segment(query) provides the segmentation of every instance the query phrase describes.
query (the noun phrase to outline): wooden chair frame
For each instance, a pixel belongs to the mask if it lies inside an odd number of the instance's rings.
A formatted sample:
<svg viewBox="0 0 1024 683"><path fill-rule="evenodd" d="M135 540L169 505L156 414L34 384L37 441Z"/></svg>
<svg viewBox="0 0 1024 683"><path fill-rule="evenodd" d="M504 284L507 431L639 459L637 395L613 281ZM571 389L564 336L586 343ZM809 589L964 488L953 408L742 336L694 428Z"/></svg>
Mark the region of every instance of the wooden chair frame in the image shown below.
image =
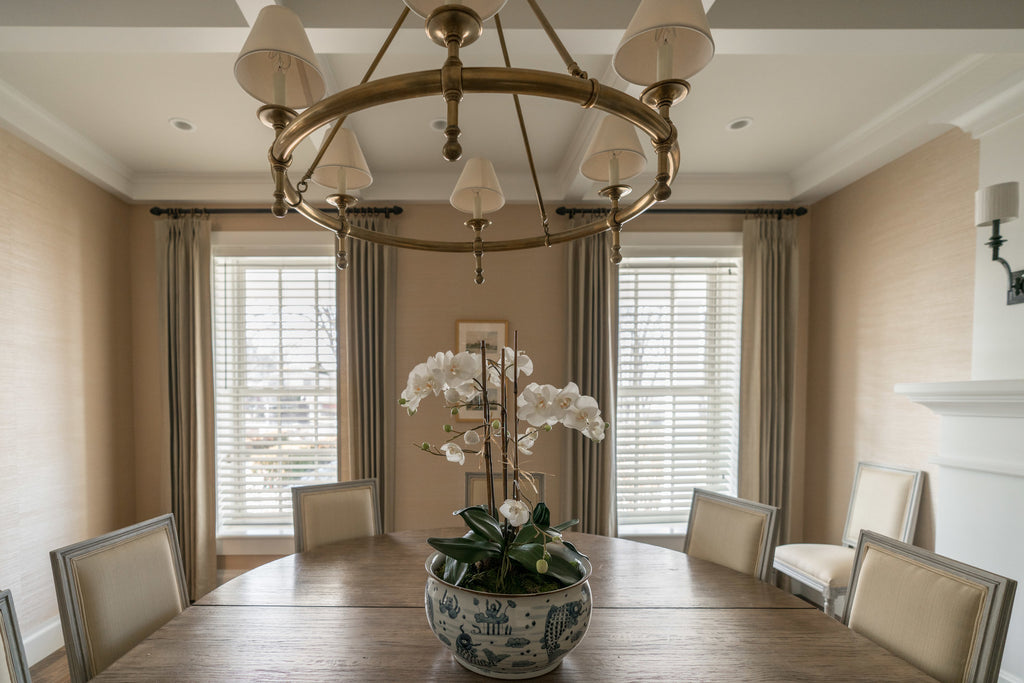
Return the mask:
<svg viewBox="0 0 1024 683"><path fill-rule="evenodd" d="M297 554L306 550L303 540L305 525L302 513L301 500L303 496L321 492L360 488L370 485L372 504L374 512L374 534L381 534L383 527L380 508L377 481L372 479L366 479L305 486L298 486L292 487L294 547Z"/></svg>
<svg viewBox="0 0 1024 683"><path fill-rule="evenodd" d="M113 546L126 543L161 528L167 535L176 573L176 586L182 605L186 608L190 605L174 518L172 514L166 514L152 519L52 551L50 555L71 680L75 683L87 681L97 675L100 671L93 671L86 650L87 639L82 611L82 600L74 572L74 563L76 559Z"/></svg>
<svg viewBox="0 0 1024 683"><path fill-rule="evenodd" d="M896 472L913 475L912 488L898 539L908 543L913 541L917 523L918 512L923 486L924 472L913 469L870 462L858 462L844 526L841 545L850 548L856 548L858 535L861 530L852 528L853 513L863 472L870 469ZM835 617L835 601L848 593L848 586L830 586L816 577L801 571L795 567L780 564L773 560L773 569L795 580L822 595L822 608L827 615Z"/></svg>
<svg viewBox="0 0 1024 683"><path fill-rule="evenodd" d="M862 530L859 537L847 604L842 619L843 623L848 626L863 562L868 546L874 546L887 550L908 560L952 575L960 579L983 586L987 592L981 615L981 625L976 636L965 679L966 683L995 683L999 680L1000 668L1017 582L1013 580L871 531Z"/></svg>
<svg viewBox="0 0 1024 683"><path fill-rule="evenodd" d="M770 573L777 534L778 514L778 508L768 505L703 489L694 488L688 527L692 528L697 518L698 500L702 498L737 508L765 515L767 519L764 532L759 542L758 555L754 576L763 581L767 581ZM683 552L688 554L692 535L688 528L684 544Z"/></svg>
<svg viewBox="0 0 1024 683"><path fill-rule="evenodd" d="M5 660L1 665L9 668L14 683L30 683L30 676L28 663L10 590L2 590L0 594L0 629L2 629L3 650L5 654Z"/></svg>

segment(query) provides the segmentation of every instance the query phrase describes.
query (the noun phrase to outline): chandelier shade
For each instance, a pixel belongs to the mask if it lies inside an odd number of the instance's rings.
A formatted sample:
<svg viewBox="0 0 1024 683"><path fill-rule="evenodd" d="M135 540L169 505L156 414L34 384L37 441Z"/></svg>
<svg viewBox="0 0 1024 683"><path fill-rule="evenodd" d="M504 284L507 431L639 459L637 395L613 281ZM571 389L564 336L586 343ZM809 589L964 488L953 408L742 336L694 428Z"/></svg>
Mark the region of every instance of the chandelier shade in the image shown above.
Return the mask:
<svg viewBox="0 0 1024 683"><path fill-rule="evenodd" d="M236 80L245 91L264 104L300 109L308 107L321 99L325 92L325 83L317 63L317 59L298 16L288 8L278 5L268 5L261 10L235 63L234 70Z"/></svg>
<svg viewBox="0 0 1024 683"><path fill-rule="evenodd" d="M505 198L500 186L496 173L490 160L483 158L470 158L466 163L460 175L454 190L450 198L451 205L459 211L472 214L474 218L480 218L484 214L496 211L504 206Z"/></svg>
<svg viewBox="0 0 1024 683"><path fill-rule="evenodd" d="M987 227L992 225L994 221L1007 222L1019 217L1019 182L1005 182L986 187L976 192L975 201L975 227Z"/></svg>
<svg viewBox="0 0 1024 683"><path fill-rule="evenodd" d="M355 133L348 128L339 128L320 162L316 167L311 177L314 182L322 186L337 191L340 195L350 191L362 189L372 184L373 179Z"/></svg>
<svg viewBox="0 0 1024 683"><path fill-rule="evenodd" d="M488 20L500 11L508 0L456 0L452 1L440 0L404 0L405 4L415 13L426 20L434 11L443 5L447 4L462 5L474 11L484 21Z"/></svg>
<svg viewBox="0 0 1024 683"><path fill-rule="evenodd" d="M712 59L715 49L708 22L701 0L642 0L627 28L614 55L613 66L617 74L628 82L645 86L669 79L687 79L702 70Z"/></svg>
<svg viewBox="0 0 1024 683"><path fill-rule="evenodd" d="M589 179L616 185L621 181L637 176L645 170L647 160L634 126L614 115L607 115L603 119L584 156L584 160L580 167L580 173Z"/></svg>

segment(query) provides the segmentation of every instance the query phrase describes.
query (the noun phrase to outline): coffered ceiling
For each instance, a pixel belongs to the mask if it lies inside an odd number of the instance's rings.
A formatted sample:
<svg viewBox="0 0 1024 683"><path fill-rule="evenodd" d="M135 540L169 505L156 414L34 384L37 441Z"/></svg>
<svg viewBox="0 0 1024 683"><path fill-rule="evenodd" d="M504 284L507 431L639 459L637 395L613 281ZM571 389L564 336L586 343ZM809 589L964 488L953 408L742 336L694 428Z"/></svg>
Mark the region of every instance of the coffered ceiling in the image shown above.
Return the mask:
<svg viewBox="0 0 1024 683"><path fill-rule="evenodd" d="M717 49L713 63L692 79L692 94L672 110L679 129L682 164L670 204L808 201L818 199L956 125L976 135L1024 114L1024 1L1000 0L704 0ZM187 201L208 204L269 201L271 186L265 158L272 134L255 119L258 103L237 87L232 65L263 0L0 0L0 124L119 196L137 202ZM461 167L441 160L442 135L430 125L445 114L441 96L382 107L352 116L347 124L357 132L375 180L361 195L369 201L446 201ZM303 19L332 93L357 84L403 6L400 0L283 0ZM600 114L564 103L523 97L525 116L547 202L597 201L596 186L577 174L580 159ZM638 0L539 0L571 53L591 76L626 89L611 67L611 57ZM488 156L494 163L509 201L531 201L533 191L510 96L466 96L462 111L463 143L467 156ZM513 66L564 71L563 65L523 0L510 0L501 14ZM425 37L422 21L411 15L377 72L379 76L440 67L445 54ZM483 39L462 51L466 66L502 64L493 22L487 22ZM186 133L168 124L173 117L187 119L196 129ZM746 128L731 131L727 124L744 116L753 120ZM296 167L312 158L312 145L297 155Z"/></svg>

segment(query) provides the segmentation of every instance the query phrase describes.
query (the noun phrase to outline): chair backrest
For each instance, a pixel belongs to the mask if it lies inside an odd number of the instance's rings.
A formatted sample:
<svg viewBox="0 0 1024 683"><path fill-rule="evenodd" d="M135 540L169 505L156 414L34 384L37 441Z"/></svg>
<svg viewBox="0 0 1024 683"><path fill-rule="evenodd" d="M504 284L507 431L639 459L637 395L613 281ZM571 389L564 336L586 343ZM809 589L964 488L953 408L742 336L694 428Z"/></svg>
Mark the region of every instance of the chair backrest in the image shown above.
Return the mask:
<svg viewBox="0 0 1024 683"><path fill-rule="evenodd" d="M173 515L167 514L111 533L52 551L50 555L71 678L76 683L89 680L154 631L189 606L189 602Z"/></svg>
<svg viewBox="0 0 1024 683"><path fill-rule="evenodd" d="M842 540L843 545L855 548L861 530L869 530L908 543L912 542L915 533L924 475L922 471L899 467L859 461L857 468Z"/></svg>
<svg viewBox="0 0 1024 683"><path fill-rule="evenodd" d="M3 589L0 593L0 653L3 657L0 661L0 683L29 683L30 677L28 665L13 603L11 592Z"/></svg>
<svg viewBox="0 0 1024 683"><path fill-rule="evenodd" d="M710 561L753 576L765 581L771 568L775 544L778 508L701 489L694 489L684 550L689 555Z"/></svg>
<svg viewBox="0 0 1024 683"><path fill-rule="evenodd" d="M292 487L295 552L303 552L324 545L349 539L380 534L382 529L376 479L366 479L353 481L297 487Z"/></svg>
<svg viewBox="0 0 1024 683"><path fill-rule="evenodd" d="M486 472L465 472L466 493L465 502L466 507L477 505L486 505L487 499ZM532 482L525 480L525 474L521 480L521 490L525 492L528 498L532 500L546 500L546 492L545 475L541 473L528 473ZM492 475L494 486L495 496L501 496L504 489L502 483L502 476L500 472ZM512 476L509 472L508 481L508 487L511 498L512 485ZM500 506L502 499L495 502Z"/></svg>
<svg viewBox="0 0 1024 683"><path fill-rule="evenodd" d="M942 682L993 683L997 681L1016 586L1016 582L870 531L862 531L859 538L844 623Z"/></svg>

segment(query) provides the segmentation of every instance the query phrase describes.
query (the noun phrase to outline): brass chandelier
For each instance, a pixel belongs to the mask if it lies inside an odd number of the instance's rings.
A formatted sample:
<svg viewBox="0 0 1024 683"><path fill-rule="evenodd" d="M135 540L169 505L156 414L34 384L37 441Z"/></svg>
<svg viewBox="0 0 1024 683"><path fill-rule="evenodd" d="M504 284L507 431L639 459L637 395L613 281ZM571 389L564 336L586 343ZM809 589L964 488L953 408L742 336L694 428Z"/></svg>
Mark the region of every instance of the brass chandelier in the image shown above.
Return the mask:
<svg viewBox="0 0 1024 683"><path fill-rule="evenodd" d="M622 79L646 87L638 99L589 77L573 60L535 0L525 0L567 67L567 74L511 67L498 12L508 0L404 0L405 6L360 84L324 98L325 86L314 53L298 16L280 4L263 7L235 64L235 77L243 89L263 103L257 117L276 134L268 155L274 184L272 214L283 218L291 208L337 235L337 268L347 267L347 240L356 239L395 247L440 252L473 252L476 263L476 283L483 283L482 255L486 252L512 251L565 243L610 230L612 234L611 260L620 262L620 227L668 197L680 164L676 129L670 118L670 107L689 93L688 78L702 69L714 55L714 46L701 0L642 0L617 49L612 64ZM467 161L450 200L455 208L472 215L465 223L474 232L472 241L436 241L385 234L351 225L346 212L357 200L350 192L369 186L373 178L354 133L342 125L350 114L386 104L423 97L442 96L447 113L442 156L451 163L462 158L458 107L465 93L499 93L513 96L541 217L542 234L528 238L483 241L483 230L492 222L483 216L504 206L504 198L491 162L477 156ZM550 232L520 104L520 94L566 101L607 112L581 163L583 176L607 184L599 193L610 201L608 215L587 224L555 233ZM410 11L424 18L427 36L448 52L441 68L372 79L374 72ZM464 67L459 52L482 36L483 22L493 17L506 67ZM636 131L649 137L658 163L654 184L629 204L619 204L632 188L623 182L643 172L647 161ZM288 176L293 151L304 140L324 126L331 126L309 168L295 185ZM314 207L307 197L310 180L333 191L326 200L337 209L335 216Z"/></svg>

